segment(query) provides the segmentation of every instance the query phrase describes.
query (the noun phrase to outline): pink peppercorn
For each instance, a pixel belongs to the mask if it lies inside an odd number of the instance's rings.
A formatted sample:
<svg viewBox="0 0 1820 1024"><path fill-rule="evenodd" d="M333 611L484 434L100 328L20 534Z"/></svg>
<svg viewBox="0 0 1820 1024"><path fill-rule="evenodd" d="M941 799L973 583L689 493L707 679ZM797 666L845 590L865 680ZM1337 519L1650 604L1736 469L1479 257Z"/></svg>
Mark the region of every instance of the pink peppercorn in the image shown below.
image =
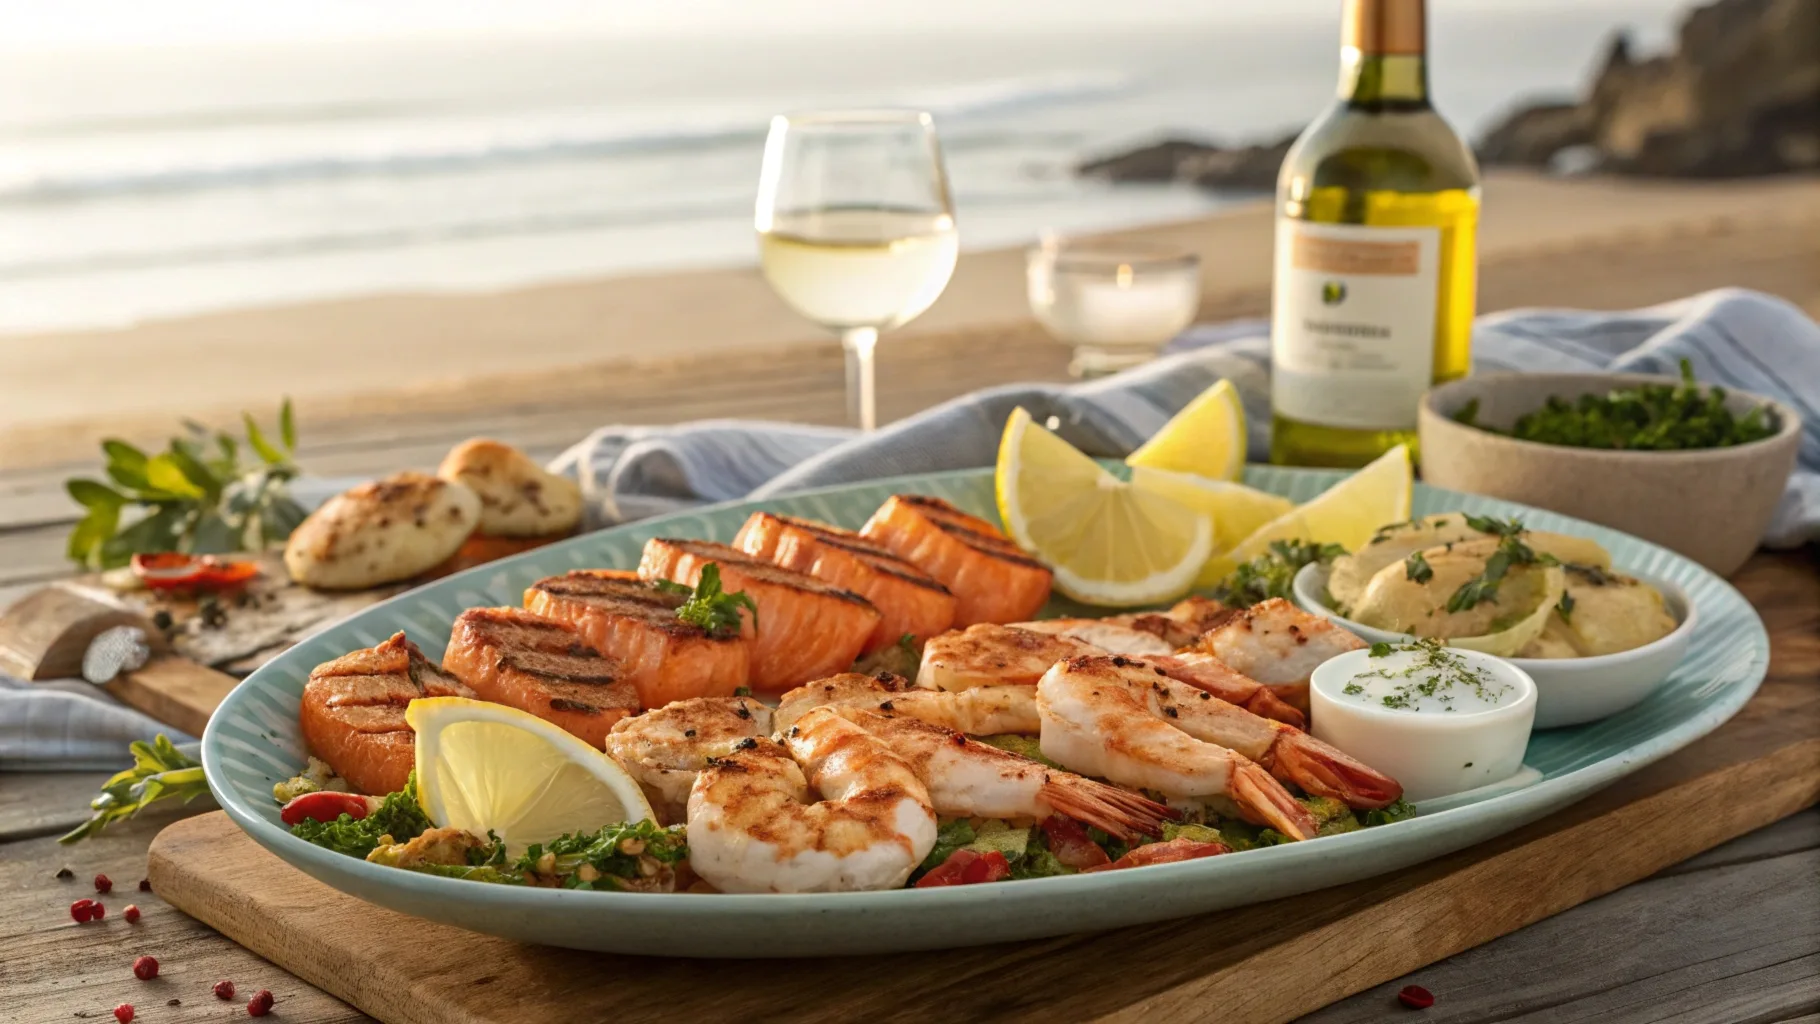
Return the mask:
<svg viewBox="0 0 1820 1024"><path fill-rule="evenodd" d="M93 901L88 909L89 918L92 920L99 920L104 918L106 914L106 909L104 905L97 901Z"/></svg>
<svg viewBox="0 0 1820 1024"><path fill-rule="evenodd" d="M135 1013L135 1009L132 1004L124 1003L116 1006L112 1011L115 1018L120 1024L129 1024L134 1019Z"/></svg>
<svg viewBox="0 0 1820 1024"><path fill-rule="evenodd" d="M97 892L104 894L111 892L113 883L107 875L103 874L98 874L94 877L93 884Z"/></svg>
<svg viewBox="0 0 1820 1024"><path fill-rule="evenodd" d="M234 983L228 979L215 983L211 990L219 1000L230 1000L234 998L236 991Z"/></svg>
<svg viewBox="0 0 1820 1024"><path fill-rule="evenodd" d="M138 884L138 890L142 892L151 892L151 885L148 879L141 879Z"/></svg>
<svg viewBox="0 0 1820 1024"><path fill-rule="evenodd" d="M133 963L133 972L135 976L144 981L148 981L157 977L159 969L158 961L154 957L148 956L139 956Z"/></svg>
<svg viewBox="0 0 1820 1024"><path fill-rule="evenodd" d="M94 909L97 905L93 900L84 898L74 901L70 907L70 914L73 920L79 923L87 923L94 915Z"/></svg>
<svg viewBox="0 0 1820 1024"><path fill-rule="evenodd" d="M140 919L141 913L139 909L136 905L130 904L123 909L123 917L128 923L132 923L136 922Z"/></svg>
<svg viewBox="0 0 1820 1024"><path fill-rule="evenodd" d="M1431 1007L1435 1000L1433 994L1424 987L1413 985L1405 987L1399 991L1397 998L1405 1006L1412 1009L1425 1009Z"/></svg>
<svg viewBox="0 0 1820 1024"><path fill-rule="evenodd" d="M268 1014L273 1007L275 1000L271 992L261 989L254 995L247 1005L248 1014L255 1017L262 1017Z"/></svg>

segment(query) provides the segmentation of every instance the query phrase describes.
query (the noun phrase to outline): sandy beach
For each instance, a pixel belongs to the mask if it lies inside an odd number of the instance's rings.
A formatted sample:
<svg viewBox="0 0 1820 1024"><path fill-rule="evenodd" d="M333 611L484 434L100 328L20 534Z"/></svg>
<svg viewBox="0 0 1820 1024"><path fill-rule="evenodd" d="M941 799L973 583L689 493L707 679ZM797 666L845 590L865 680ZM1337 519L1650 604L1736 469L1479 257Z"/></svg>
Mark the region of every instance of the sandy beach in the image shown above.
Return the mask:
<svg viewBox="0 0 1820 1024"><path fill-rule="evenodd" d="M285 394L296 400L313 469L333 471L339 450L376 437L422 437L429 453L449 434L489 430L546 450L605 422L663 422L719 414L831 421L841 418L839 353L833 341L783 307L753 266L553 284L495 293L401 294L220 313L139 324L126 329L0 337L0 470L85 461L101 435L157 440L179 416L226 422L244 408L268 414ZM1594 179L1563 180L1494 172L1485 183L1480 310L1536 305L1625 308L1727 284L1770 290L1820 316L1820 179L1809 177L1709 183ZM1061 375L1067 352L1042 338L1025 308L1021 249L964 254L951 286L928 314L886 340L883 350L886 415L899 415L972 386ZM1268 305L1272 204L1262 199L1207 218L1126 232L1195 249L1205 262L1203 321L1263 313Z"/></svg>

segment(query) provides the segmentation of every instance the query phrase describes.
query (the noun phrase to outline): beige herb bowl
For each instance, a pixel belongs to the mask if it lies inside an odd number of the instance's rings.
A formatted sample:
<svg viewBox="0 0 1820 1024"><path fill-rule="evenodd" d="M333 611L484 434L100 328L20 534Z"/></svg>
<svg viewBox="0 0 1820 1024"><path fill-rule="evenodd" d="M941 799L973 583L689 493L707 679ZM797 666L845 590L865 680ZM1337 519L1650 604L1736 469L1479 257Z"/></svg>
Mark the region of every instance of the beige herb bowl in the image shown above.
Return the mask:
<svg viewBox="0 0 1820 1024"><path fill-rule="evenodd" d="M1434 486L1515 501L1610 526L1677 551L1721 575L1730 575L1750 556L1783 495L1797 455L1801 426L1798 415L1783 404L1748 393L1729 391L1727 406L1739 415L1761 404L1770 406L1780 427L1771 438L1727 448L1669 452L1584 449L1523 441L1460 424L1451 417L1475 398L1479 401L1478 422L1507 430L1519 416L1541 407L1551 395L1572 400L1586 394L1671 379L1646 375L1507 373L1471 377L1433 389L1424 397L1418 417L1423 480Z"/></svg>

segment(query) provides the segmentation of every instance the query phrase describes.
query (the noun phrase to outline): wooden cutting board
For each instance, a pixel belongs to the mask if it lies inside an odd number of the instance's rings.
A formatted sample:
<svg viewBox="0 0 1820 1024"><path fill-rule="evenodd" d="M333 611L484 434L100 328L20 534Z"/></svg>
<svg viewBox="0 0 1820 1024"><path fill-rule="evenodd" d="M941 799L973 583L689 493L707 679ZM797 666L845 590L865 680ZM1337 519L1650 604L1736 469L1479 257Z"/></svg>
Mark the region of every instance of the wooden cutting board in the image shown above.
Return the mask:
<svg viewBox="0 0 1820 1024"><path fill-rule="evenodd" d="M1465 851L1400 873L1275 902L1176 922L1052 940L906 955L787 961L709 961L613 956L518 944L416 919L371 906L316 882L259 848L219 812L175 823L153 840L148 875L161 897L229 937L379 1019L394 1024L474 1024L527 1021L693 1021L789 1018L799 1021L1008 1019L1038 1021L1219 1019L1248 1022L1285 1021L1602 895L1820 800L1820 654L1809 610L1790 658L1779 654L1760 693L1729 724L1687 749L1544 821Z"/></svg>

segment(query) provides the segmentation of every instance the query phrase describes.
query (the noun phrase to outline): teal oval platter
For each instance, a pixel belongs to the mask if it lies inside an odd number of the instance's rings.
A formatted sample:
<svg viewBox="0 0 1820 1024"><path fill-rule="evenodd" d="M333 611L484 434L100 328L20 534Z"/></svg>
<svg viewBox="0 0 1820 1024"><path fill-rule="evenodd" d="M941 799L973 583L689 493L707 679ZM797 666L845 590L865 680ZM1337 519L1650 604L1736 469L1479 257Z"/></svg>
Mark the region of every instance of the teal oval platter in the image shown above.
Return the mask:
<svg viewBox="0 0 1820 1024"><path fill-rule="evenodd" d="M1468 847L1546 816L1685 746L1719 726L1744 705L1764 678L1768 662L1767 631L1747 601L1723 580L1685 558L1617 531L1518 504L1416 485L1414 515L1461 510L1483 515L1520 516L1532 527L1593 537L1611 550L1617 567L1671 580L1684 588L1700 617L1687 655L1649 697L1622 713L1582 726L1536 732L1527 747L1524 773L1509 783L1418 806L1418 815L1402 822L1301 842L1131 870L923 890L781 895L645 894L526 888L455 880L366 863L298 840L281 825L271 786L302 771L306 756L297 718L302 688L313 666L404 630L432 659L440 659L454 618L469 606L518 605L526 585L572 568L635 568L646 539L660 535L729 540L750 512L758 508L857 528L892 493L938 496L996 522L992 472L981 469L882 480L766 500L714 506L587 534L431 583L360 612L304 640L248 677L221 703L202 739L202 759L211 790L232 819L266 850L335 889L396 911L509 939L616 953L726 958L849 955L965 946L1114 928L1194 915L1289 896L1399 870ZM1338 472L1252 466L1246 482L1297 501L1305 501L1343 478ZM1057 600L1049 613L1070 610Z"/></svg>

